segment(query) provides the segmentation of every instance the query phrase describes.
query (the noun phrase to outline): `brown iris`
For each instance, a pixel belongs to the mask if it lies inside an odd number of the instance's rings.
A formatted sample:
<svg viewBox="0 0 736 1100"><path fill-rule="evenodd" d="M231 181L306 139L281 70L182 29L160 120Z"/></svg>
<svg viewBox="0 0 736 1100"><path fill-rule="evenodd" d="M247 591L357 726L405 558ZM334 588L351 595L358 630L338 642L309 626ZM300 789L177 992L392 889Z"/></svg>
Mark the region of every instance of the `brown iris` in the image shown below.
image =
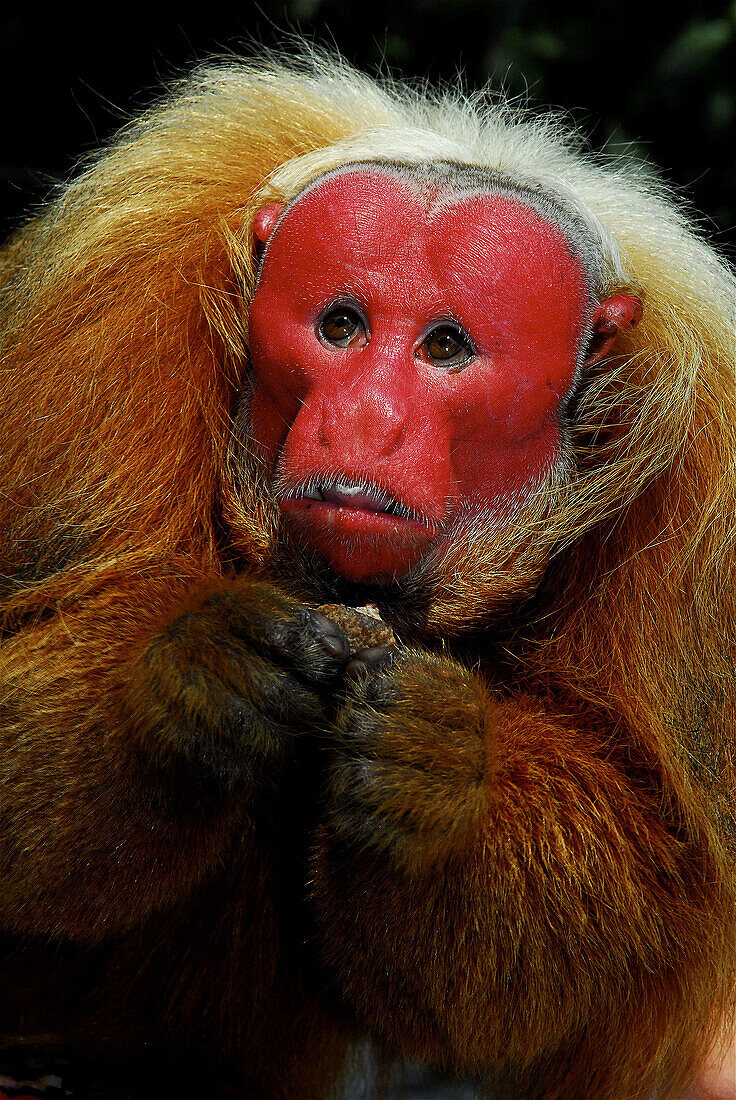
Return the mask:
<svg viewBox="0 0 736 1100"><path fill-rule="evenodd" d="M318 327L320 337L327 342L338 347L347 347L356 337L365 332L365 325L360 315L355 310L342 306L338 306L329 311L321 320Z"/></svg>
<svg viewBox="0 0 736 1100"><path fill-rule="evenodd" d="M473 353L472 348L466 335L458 328L448 325L444 325L436 328L429 333L424 342L424 346L428 356L432 361L446 365L458 365L465 362Z"/></svg>

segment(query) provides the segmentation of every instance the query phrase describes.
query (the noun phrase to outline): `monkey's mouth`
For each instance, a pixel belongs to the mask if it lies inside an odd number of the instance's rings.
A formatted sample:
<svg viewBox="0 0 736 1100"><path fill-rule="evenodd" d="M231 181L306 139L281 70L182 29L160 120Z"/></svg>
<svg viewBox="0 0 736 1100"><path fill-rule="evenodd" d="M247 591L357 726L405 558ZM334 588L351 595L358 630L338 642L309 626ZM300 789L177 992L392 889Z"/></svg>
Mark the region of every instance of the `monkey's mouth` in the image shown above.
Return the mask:
<svg viewBox="0 0 736 1100"><path fill-rule="evenodd" d="M362 478L314 478L295 486L281 486L277 491L279 506L294 535L303 546L318 553L341 575L351 580L361 581L370 578L393 579L405 575L427 551L443 528L439 521L419 511L382 488Z"/></svg>
<svg viewBox="0 0 736 1100"><path fill-rule="evenodd" d="M382 490L362 481L354 483L346 480L337 480L331 483L323 482L310 482L300 490L295 490L290 499L320 501L336 507L381 514L397 516L418 522L429 522L409 507Z"/></svg>

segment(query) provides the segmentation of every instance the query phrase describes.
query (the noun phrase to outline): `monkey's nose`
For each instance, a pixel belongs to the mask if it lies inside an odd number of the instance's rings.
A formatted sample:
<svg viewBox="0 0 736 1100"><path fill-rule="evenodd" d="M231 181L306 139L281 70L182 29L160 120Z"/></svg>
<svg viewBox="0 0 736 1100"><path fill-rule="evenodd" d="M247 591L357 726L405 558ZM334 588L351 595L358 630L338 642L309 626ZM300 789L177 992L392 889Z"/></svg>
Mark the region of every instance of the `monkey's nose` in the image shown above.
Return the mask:
<svg viewBox="0 0 736 1100"><path fill-rule="evenodd" d="M323 396L319 412L318 441L321 446L335 452L380 458L390 456L400 449L405 439L407 420L406 410L397 402L393 402L390 397L380 393L377 387L334 392Z"/></svg>

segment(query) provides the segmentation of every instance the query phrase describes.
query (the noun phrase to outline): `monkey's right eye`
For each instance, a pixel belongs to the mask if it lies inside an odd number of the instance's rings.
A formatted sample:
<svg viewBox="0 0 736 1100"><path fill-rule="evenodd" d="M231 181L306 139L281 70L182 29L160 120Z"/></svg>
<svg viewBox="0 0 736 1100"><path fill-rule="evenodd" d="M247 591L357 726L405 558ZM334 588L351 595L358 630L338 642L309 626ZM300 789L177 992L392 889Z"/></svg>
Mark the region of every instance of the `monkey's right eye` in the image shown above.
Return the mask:
<svg viewBox="0 0 736 1100"><path fill-rule="evenodd" d="M334 346L343 348L349 346L363 336L367 335L365 321L358 311L346 306L336 306L328 311L320 321L317 327L318 336L325 342Z"/></svg>

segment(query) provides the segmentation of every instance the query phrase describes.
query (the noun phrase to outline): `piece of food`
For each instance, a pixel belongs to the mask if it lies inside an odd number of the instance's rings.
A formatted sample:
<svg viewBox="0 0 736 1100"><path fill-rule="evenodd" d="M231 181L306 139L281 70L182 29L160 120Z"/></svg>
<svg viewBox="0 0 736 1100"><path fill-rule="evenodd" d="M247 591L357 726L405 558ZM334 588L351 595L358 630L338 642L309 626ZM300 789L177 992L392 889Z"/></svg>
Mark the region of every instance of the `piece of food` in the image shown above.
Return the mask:
<svg viewBox="0 0 736 1100"><path fill-rule="evenodd" d="M317 609L343 630L349 642L351 653L355 653L361 649L370 647L395 645L396 639L392 628L382 620L377 608L371 604L356 608L340 604L323 604Z"/></svg>

